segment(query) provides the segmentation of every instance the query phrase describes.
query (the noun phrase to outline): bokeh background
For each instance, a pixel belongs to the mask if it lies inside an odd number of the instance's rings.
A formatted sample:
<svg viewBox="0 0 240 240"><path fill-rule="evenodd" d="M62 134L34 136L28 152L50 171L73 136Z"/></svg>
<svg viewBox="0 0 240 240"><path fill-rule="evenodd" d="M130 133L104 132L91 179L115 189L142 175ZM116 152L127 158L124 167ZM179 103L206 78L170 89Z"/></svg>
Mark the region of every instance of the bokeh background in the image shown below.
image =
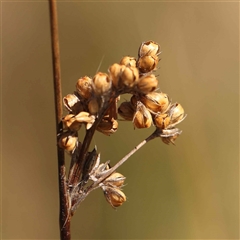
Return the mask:
<svg viewBox="0 0 240 240"><path fill-rule="evenodd" d="M107 203L100 190L93 192L82 204L73 218L71 226L73 239L239 239L239 233L239 89L239 3L234 2L100 2L60 1L58 5L63 96L73 91L78 78L85 75L94 76L103 57L100 71L106 72L110 65L120 60L125 55L137 56L138 48L142 41L153 40L161 44L162 50L158 73L161 91L168 93L173 100L182 104L188 116L178 127L184 132L176 141L176 146L167 146L159 139L150 142L129 159L119 170L127 179L124 191L127 196L127 202L115 211ZM1 117L2 148L1 203L1 233L3 239L59 239L58 218L58 190L52 74L52 66L48 1L6 1L1 3L2 52ZM102 161L110 160L113 165L137 144L150 134L155 129L135 130L130 122L120 122L117 133L109 137L96 133L92 146L96 144L101 154ZM69 165L69 157L65 161ZM127 94L122 100L128 99Z"/></svg>

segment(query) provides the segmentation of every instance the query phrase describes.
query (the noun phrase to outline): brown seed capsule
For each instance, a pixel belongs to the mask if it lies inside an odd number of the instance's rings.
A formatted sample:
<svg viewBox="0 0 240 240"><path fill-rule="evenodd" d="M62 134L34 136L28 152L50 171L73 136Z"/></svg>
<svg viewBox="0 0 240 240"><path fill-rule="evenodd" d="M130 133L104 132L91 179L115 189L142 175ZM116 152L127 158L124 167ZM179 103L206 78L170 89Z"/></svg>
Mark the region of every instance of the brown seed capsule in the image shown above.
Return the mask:
<svg viewBox="0 0 240 240"><path fill-rule="evenodd" d="M95 116L90 114L91 113L85 112L81 112L75 116L75 120L80 123L86 123L86 129L92 128L91 127L93 124L95 120Z"/></svg>
<svg viewBox="0 0 240 240"><path fill-rule="evenodd" d="M157 128L164 129L166 129L168 126L170 122L170 118L168 114L164 113L165 114L159 114L155 115L154 121Z"/></svg>
<svg viewBox="0 0 240 240"><path fill-rule="evenodd" d="M60 147L69 152L70 152L74 151L77 145L77 142L78 138L76 132L66 132L62 134L59 139L58 143L59 147Z"/></svg>
<svg viewBox="0 0 240 240"><path fill-rule="evenodd" d="M126 66L115 63L116 64L111 65L108 70L110 79L112 80L112 83L115 88L118 88L119 86L119 82L120 76L122 72L126 67Z"/></svg>
<svg viewBox="0 0 240 240"><path fill-rule="evenodd" d="M92 79L86 76L82 78L81 78L77 81L76 86L77 91L81 97L85 98L86 99L90 98L92 94L93 89L92 88Z"/></svg>
<svg viewBox="0 0 240 240"><path fill-rule="evenodd" d="M152 117L150 113L144 105L139 101L137 103L137 109L133 119L133 123L135 127L140 128L149 128L151 126L152 122Z"/></svg>
<svg viewBox="0 0 240 240"><path fill-rule="evenodd" d="M72 131L78 131L81 127L81 122L76 121L76 119L74 114L70 114L66 115L63 119L62 117L62 121L63 123L65 128L67 128Z"/></svg>
<svg viewBox="0 0 240 240"><path fill-rule="evenodd" d="M137 62L137 66L140 72L143 73L147 73L152 71L155 70L159 60L157 56L151 56L145 55L147 56L143 56L139 58Z"/></svg>
<svg viewBox="0 0 240 240"><path fill-rule="evenodd" d="M79 99L75 94L70 94L66 95L63 99L63 103L67 110L76 114L77 113L83 110L83 106L81 101Z"/></svg>
<svg viewBox="0 0 240 240"><path fill-rule="evenodd" d="M132 121L134 116L135 111L133 106L131 102L122 102L118 109L118 111L119 115L125 119L125 120Z"/></svg>
<svg viewBox="0 0 240 240"><path fill-rule="evenodd" d="M104 134L108 136L111 136L109 135L116 132L118 127L118 123L117 120L113 119L109 120L106 120L102 119L102 120L99 124L97 128L98 131L103 133Z"/></svg>
<svg viewBox="0 0 240 240"><path fill-rule="evenodd" d="M170 105L170 101L168 95L164 93L160 92L161 93L156 92L152 92L146 95L141 96L140 99L141 101L147 108L155 113L159 112L162 113L163 113L168 110L168 109Z"/></svg>
<svg viewBox="0 0 240 240"><path fill-rule="evenodd" d="M99 72L94 76L93 80L94 86L93 84L94 88L94 92L98 95L101 95L106 93L111 89L112 83L110 79L106 73Z"/></svg>
<svg viewBox="0 0 240 240"><path fill-rule="evenodd" d="M173 136L165 137L161 137L162 141L166 144L168 145L169 143L173 143L171 144L175 145L175 141L180 134L176 134Z"/></svg>
<svg viewBox="0 0 240 240"><path fill-rule="evenodd" d="M137 87L137 91L143 94L147 94L154 91L154 89L155 91L158 85L158 81L155 75L153 74L145 76L144 76L140 78L136 86Z"/></svg>
<svg viewBox="0 0 240 240"><path fill-rule="evenodd" d="M151 56L158 55L160 54L160 50L161 48L159 44L153 41L146 41L148 42L143 42L140 47L138 52L138 56L140 57L148 55Z"/></svg>
<svg viewBox="0 0 240 240"><path fill-rule="evenodd" d="M106 185L109 185L113 187L122 187L123 184L125 179L126 179L123 175L117 172L113 172L115 173L112 173L109 177L105 179L103 183Z"/></svg>
<svg viewBox="0 0 240 240"><path fill-rule="evenodd" d="M179 122L184 116L184 110L182 106L178 103L176 103L172 105L169 110L169 114L171 117L171 123Z"/></svg>
<svg viewBox="0 0 240 240"><path fill-rule="evenodd" d="M132 67L136 67L136 58L128 56L126 56L122 58L120 62L120 65L131 66Z"/></svg>
<svg viewBox="0 0 240 240"><path fill-rule="evenodd" d="M102 187L104 194L105 197L107 201L113 208L121 206L126 200L126 196L125 195L120 189L106 186Z"/></svg>
<svg viewBox="0 0 240 240"><path fill-rule="evenodd" d="M96 115L98 113L99 109L99 103L97 98L93 98L89 101L88 105L88 109L90 114L92 115Z"/></svg>
<svg viewBox="0 0 240 240"><path fill-rule="evenodd" d="M118 82L119 87L123 87L132 88L137 82L139 78L139 73L137 68L135 67L125 67L127 68L123 69L120 75L119 84Z"/></svg>

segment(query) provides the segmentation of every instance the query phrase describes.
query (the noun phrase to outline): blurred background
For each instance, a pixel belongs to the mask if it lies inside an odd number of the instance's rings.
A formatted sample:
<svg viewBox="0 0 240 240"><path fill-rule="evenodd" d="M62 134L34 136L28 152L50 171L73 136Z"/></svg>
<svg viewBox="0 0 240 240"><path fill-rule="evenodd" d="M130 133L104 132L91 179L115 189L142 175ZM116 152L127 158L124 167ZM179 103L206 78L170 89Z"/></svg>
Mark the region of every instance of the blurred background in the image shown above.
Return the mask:
<svg viewBox="0 0 240 240"><path fill-rule="evenodd" d="M127 202L114 211L107 202L99 189L93 192L82 204L72 219L72 239L239 239L239 231L239 104L239 2L115 2L74 2L60 1L58 5L58 9L63 96L74 91L77 79L85 75L94 76L103 57L99 71L107 72L108 67L126 55L137 56L138 48L143 41L152 40L161 44L162 51L158 74L160 89L183 106L188 116L178 127L183 130L183 134L176 140L176 146L166 145L159 139L150 142L129 159L118 171L127 177L124 192L127 196ZM2 121L2 170L1 187L2 191L1 228L2 239L59 239L58 218L59 213L57 165L55 135L55 122L53 94L51 48L48 1L29 2L15 1L1 3L2 50L2 83L1 87L2 101L1 105ZM130 122L120 122L118 132L109 137L97 132L91 146L97 145L102 161L110 160L114 164L155 129L135 130ZM128 94L121 99L129 99ZM69 166L69 157L65 161Z"/></svg>

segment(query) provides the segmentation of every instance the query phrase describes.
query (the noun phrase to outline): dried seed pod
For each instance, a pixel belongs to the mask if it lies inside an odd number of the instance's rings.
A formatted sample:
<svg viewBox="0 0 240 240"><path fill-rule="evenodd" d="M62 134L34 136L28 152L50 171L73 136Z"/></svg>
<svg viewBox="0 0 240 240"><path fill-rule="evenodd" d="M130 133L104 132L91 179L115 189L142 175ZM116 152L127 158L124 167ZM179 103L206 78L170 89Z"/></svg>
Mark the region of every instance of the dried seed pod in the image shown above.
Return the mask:
<svg viewBox="0 0 240 240"><path fill-rule="evenodd" d="M97 98L93 98L89 101L88 105L88 109L90 114L92 115L96 115L98 113L99 109L99 103Z"/></svg>
<svg viewBox="0 0 240 240"><path fill-rule="evenodd" d="M119 115L125 119L125 120L132 121L134 116L135 110L131 102L122 102L119 107L118 110Z"/></svg>
<svg viewBox="0 0 240 240"><path fill-rule="evenodd" d="M63 122L65 128L67 128L72 131L78 131L81 127L81 122L76 121L75 115L73 114L70 114L66 115L66 116L62 118L62 122Z"/></svg>
<svg viewBox="0 0 240 240"><path fill-rule="evenodd" d="M182 106L178 103L176 103L172 105L169 110L169 114L171 117L171 123L175 123L180 121L184 116L184 110Z"/></svg>
<svg viewBox="0 0 240 240"><path fill-rule="evenodd" d="M145 55L147 56L143 56L139 58L137 62L137 66L140 72L143 73L147 73L152 71L155 70L159 60L157 56L151 56Z"/></svg>
<svg viewBox="0 0 240 240"><path fill-rule="evenodd" d="M168 114L164 113L165 114L156 114L154 120L156 127L162 129L166 129L168 126L170 122L170 116Z"/></svg>
<svg viewBox="0 0 240 240"><path fill-rule="evenodd" d="M108 120L115 119L116 121L117 117L117 103L120 99L120 96L114 99L113 100L110 104L103 118L105 119L103 120Z"/></svg>
<svg viewBox="0 0 240 240"><path fill-rule="evenodd" d="M171 144L175 145L175 141L178 137L180 134L181 133L178 133L172 136L166 137L161 137L162 141L166 144L168 145L169 143L173 143Z"/></svg>
<svg viewBox="0 0 240 240"><path fill-rule="evenodd" d="M137 82L139 78L139 73L137 68L135 67L125 67L122 71L120 75L119 83L118 84L120 88L123 87L132 88Z"/></svg>
<svg viewBox="0 0 240 240"><path fill-rule="evenodd" d="M79 99L75 94L70 94L66 95L63 99L63 103L66 108L69 112L72 112L76 114L77 113L83 110L83 106L82 103Z"/></svg>
<svg viewBox="0 0 240 240"><path fill-rule="evenodd" d="M74 151L77 145L78 141L77 133L75 132L66 132L62 134L59 139L58 142L59 147L60 147L69 152L70 152Z"/></svg>
<svg viewBox="0 0 240 240"><path fill-rule="evenodd" d="M145 41L147 42L143 42L139 48L138 55L140 57L148 55L151 56L158 55L160 54L160 50L161 48L159 44L153 41Z"/></svg>
<svg viewBox="0 0 240 240"><path fill-rule="evenodd" d="M93 84L94 88L94 91L97 95L101 95L106 93L111 89L112 83L109 77L106 73L99 72L94 76L93 80L94 86Z"/></svg>
<svg viewBox="0 0 240 240"><path fill-rule="evenodd" d="M108 70L110 79L112 80L112 83L115 88L118 88L119 86L119 82L120 76L122 72L126 67L126 66L115 63L116 64L111 65Z"/></svg>
<svg viewBox="0 0 240 240"><path fill-rule="evenodd" d="M108 136L111 134L116 132L118 127L118 123L117 120L113 119L109 120L106 120L102 119L102 120L99 124L97 128L98 131L103 133Z"/></svg>
<svg viewBox="0 0 240 240"><path fill-rule="evenodd" d="M122 187L125 179L127 178L125 177L121 174L117 172L112 173L109 177L108 177L105 179L103 183L105 184L103 185L108 185L114 187Z"/></svg>
<svg viewBox="0 0 240 240"><path fill-rule="evenodd" d="M143 94L147 94L154 91L154 89L155 91L158 85L158 81L155 75L153 74L149 75L147 75L140 78L136 86L137 87L137 91Z"/></svg>
<svg viewBox="0 0 240 240"><path fill-rule="evenodd" d="M160 92L161 93L155 92L151 92L146 95L140 96L140 99L141 101L147 108L155 113L159 112L162 113L166 112L170 106L170 100L167 94Z"/></svg>
<svg viewBox="0 0 240 240"><path fill-rule="evenodd" d="M85 112L81 112L75 116L75 120L80 123L86 123L87 125L86 124L86 129L92 128L91 127L95 120L95 116L90 114L91 113Z"/></svg>
<svg viewBox="0 0 240 240"><path fill-rule="evenodd" d="M120 65L131 66L132 67L136 67L136 58L128 56L126 56L122 58L120 62Z"/></svg>
<svg viewBox="0 0 240 240"><path fill-rule="evenodd" d="M87 76L83 76L85 77L78 79L77 84L76 82L76 87L77 91L81 97L86 98L84 99L89 99L91 96L93 91L92 87L93 83L92 84L92 79Z"/></svg>
<svg viewBox="0 0 240 240"><path fill-rule="evenodd" d="M113 208L121 206L126 200L126 196L125 195L120 189L107 186L103 186L102 188L104 193L104 195L107 201Z"/></svg>
<svg viewBox="0 0 240 240"><path fill-rule="evenodd" d="M146 107L139 101L137 103L137 109L133 119L133 123L135 127L140 128L149 128L151 126L152 122L152 117L150 113Z"/></svg>

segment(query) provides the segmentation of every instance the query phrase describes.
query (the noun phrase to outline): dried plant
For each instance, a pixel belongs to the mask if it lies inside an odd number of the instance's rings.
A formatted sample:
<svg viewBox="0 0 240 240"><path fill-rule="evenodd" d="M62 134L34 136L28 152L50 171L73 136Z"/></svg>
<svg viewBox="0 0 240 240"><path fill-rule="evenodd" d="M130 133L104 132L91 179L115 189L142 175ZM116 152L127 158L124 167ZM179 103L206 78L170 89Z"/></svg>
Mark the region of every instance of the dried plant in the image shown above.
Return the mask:
<svg viewBox="0 0 240 240"><path fill-rule="evenodd" d="M161 138L164 144L173 144L182 131L175 127L186 118L183 107L178 103L172 103L168 95L158 91L158 81L156 75L157 66L160 60L161 48L159 44L153 41L146 41L141 44L138 50L138 57L125 56L119 62L110 66L107 73L98 72L93 78L86 76L81 77L76 83L75 90L63 98L63 104L69 113L61 119L57 138L59 151L64 150L71 156L70 170L67 179L65 176L65 165L63 164L59 167L60 185L60 195L64 200L60 207L64 214L60 214L61 239L70 239L70 220L83 200L87 197L89 193L98 188L101 188L104 196L109 204L114 208L121 206L126 201L126 197L122 190L125 178L121 173L117 172L118 167L122 165L127 159L149 141L156 138ZM117 132L119 116L123 119L133 124L133 127L138 129L154 127L153 133L113 166L114 167L110 167L109 161L101 163L100 156L96 149L88 150L95 131L103 132L103 137L108 136ZM80 142L78 138L78 131L83 127L87 130L83 142ZM122 94L131 94L130 101L124 101L119 105L118 103Z"/></svg>

